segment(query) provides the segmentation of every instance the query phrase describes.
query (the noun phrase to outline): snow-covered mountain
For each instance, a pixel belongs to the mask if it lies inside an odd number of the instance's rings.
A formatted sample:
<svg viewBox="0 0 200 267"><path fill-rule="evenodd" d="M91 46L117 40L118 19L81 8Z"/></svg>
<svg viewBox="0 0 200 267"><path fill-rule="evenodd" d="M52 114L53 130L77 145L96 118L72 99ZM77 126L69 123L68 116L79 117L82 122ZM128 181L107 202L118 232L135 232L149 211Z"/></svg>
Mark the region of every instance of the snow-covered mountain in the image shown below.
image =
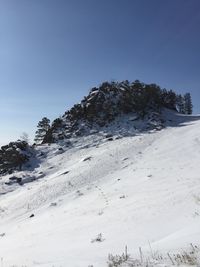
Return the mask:
<svg viewBox="0 0 200 267"><path fill-rule="evenodd" d="M169 265L171 264L168 252L180 251L200 243L200 180L199 173L200 151L200 117L181 115L173 111L163 110L166 128L160 128L159 131L151 129L144 131L140 130L146 122L138 121L138 127L132 128L135 118L130 114L120 117L107 127L106 134L103 130L91 132L89 136L71 137L70 142L64 139L62 143L36 146L37 160L31 163L35 168L0 177L0 252L1 266L6 267L10 266L81 267L107 267L108 254L122 254L126 245L132 257L140 257L138 250L140 246L143 255L158 253L167 256ZM8 183L14 175L21 179L21 185L16 182ZM122 132L116 131L118 124ZM131 134L125 134L130 130Z"/></svg>

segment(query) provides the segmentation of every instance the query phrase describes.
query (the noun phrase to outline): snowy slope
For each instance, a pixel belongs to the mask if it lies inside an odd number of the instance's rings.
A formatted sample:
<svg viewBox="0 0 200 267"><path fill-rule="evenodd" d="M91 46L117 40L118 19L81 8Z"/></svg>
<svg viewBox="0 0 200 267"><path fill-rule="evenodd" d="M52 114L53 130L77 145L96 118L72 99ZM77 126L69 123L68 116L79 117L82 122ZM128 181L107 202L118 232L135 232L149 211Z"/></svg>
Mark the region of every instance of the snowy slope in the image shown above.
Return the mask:
<svg viewBox="0 0 200 267"><path fill-rule="evenodd" d="M79 138L76 144L70 148L65 147L61 150L60 145L42 146L37 148L39 154L41 154L40 163L34 171L23 171L20 175L24 177L35 177L39 179L21 186L5 186L4 182L9 176L3 177L1 181L0 196L0 256L4 267L11 266L43 266L82 267L92 265L96 267L106 267L108 253L121 254L126 244L132 256L138 251L138 247L149 250L149 242L153 250L164 252L182 249L190 243L196 244L200 243L200 178L199 173L200 151L200 117L188 117L181 115L175 115L169 112L168 119L172 126L160 131L139 134L109 141L100 139L98 133L84 138ZM104 242L90 242L101 233ZM29 218L31 214L35 214L33 218Z"/></svg>

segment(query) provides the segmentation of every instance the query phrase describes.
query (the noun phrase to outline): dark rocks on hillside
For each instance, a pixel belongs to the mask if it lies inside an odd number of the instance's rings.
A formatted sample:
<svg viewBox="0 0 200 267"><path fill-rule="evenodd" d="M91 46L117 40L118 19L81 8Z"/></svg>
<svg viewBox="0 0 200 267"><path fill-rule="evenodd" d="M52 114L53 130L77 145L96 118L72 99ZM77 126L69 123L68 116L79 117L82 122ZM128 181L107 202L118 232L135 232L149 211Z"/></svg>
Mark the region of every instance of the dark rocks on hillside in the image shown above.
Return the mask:
<svg viewBox="0 0 200 267"><path fill-rule="evenodd" d="M18 184L22 184L22 178L20 177L19 178L18 177L16 181Z"/></svg>
<svg viewBox="0 0 200 267"><path fill-rule="evenodd" d="M12 173L15 170L21 170L23 165L24 164L28 161L32 153L31 150L32 150L28 144L27 142L18 140L20 141L12 142L11 142L7 145L1 147L0 152L0 174ZM14 176L9 180L16 180Z"/></svg>
<svg viewBox="0 0 200 267"><path fill-rule="evenodd" d="M15 181L19 178L15 176L13 176L9 178L9 180L14 181Z"/></svg>
<svg viewBox="0 0 200 267"><path fill-rule="evenodd" d="M13 176L8 179L13 182L12 183L15 183L15 182L19 184L21 184L22 183L22 178L20 177ZM11 182L10 183L11 183Z"/></svg>
<svg viewBox="0 0 200 267"><path fill-rule="evenodd" d="M89 161L93 158L90 156L85 158L84 157L83 161Z"/></svg>
<svg viewBox="0 0 200 267"><path fill-rule="evenodd" d="M112 138L114 136L111 134L106 134L105 137L108 138Z"/></svg>

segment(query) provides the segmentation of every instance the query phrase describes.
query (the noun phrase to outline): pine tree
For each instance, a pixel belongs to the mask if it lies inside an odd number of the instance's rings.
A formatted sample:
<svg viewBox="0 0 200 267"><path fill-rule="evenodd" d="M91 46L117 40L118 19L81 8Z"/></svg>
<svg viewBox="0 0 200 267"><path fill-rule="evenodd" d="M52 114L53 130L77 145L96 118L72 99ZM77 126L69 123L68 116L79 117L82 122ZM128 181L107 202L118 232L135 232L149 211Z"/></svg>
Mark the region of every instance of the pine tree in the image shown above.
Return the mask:
<svg viewBox="0 0 200 267"><path fill-rule="evenodd" d="M175 92L171 90L169 90L163 89L161 95L162 102L165 107L167 108L176 110L176 102L177 98Z"/></svg>
<svg viewBox="0 0 200 267"><path fill-rule="evenodd" d="M40 120L37 126L38 130L36 132L34 141L37 143L42 143L43 140L46 134L50 128L50 120L48 118L44 117L43 117L41 121Z"/></svg>
<svg viewBox="0 0 200 267"><path fill-rule="evenodd" d="M177 95L176 102L178 112L182 114L185 114L185 104L184 97L181 95Z"/></svg>
<svg viewBox="0 0 200 267"><path fill-rule="evenodd" d="M190 93L186 93L184 96L184 108L185 114L190 114L188 115L192 114L193 110L192 99Z"/></svg>

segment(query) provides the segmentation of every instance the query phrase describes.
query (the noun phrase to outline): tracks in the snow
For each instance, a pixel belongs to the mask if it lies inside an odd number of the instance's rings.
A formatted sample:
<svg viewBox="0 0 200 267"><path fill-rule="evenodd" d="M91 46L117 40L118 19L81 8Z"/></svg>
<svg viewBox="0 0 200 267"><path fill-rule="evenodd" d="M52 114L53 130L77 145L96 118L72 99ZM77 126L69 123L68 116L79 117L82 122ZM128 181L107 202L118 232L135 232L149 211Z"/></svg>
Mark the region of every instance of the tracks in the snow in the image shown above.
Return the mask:
<svg viewBox="0 0 200 267"><path fill-rule="evenodd" d="M104 200L105 202L105 206L109 206L109 200L107 196L103 190L98 186L96 185L95 187L99 192L101 196Z"/></svg>

